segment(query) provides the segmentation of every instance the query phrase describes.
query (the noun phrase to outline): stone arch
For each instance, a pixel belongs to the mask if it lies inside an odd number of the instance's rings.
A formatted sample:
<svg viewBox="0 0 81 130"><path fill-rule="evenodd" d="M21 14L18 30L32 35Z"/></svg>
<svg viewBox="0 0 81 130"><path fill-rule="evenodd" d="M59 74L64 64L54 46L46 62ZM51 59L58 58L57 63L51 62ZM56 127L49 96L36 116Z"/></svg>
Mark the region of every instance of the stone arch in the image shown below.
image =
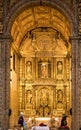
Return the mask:
<svg viewBox="0 0 81 130"><path fill-rule="evenodd" d="M7 16L7 18L5 22L5 26L4 29L5 34L10 34L11 29L14 21L18 14L19 14L24 10L27 8L29 8L33 6L37 6L40 5L40 2L37 0L37 2L33 2L25 0L21 1L14 6L12 8L9 12L10 12ZM44 2L42 2L42 5L45 6L49 6L53 8L55 8L59 11L61 11L64 15L65 16L66 16L68 20L71 24L71 35L73 31L74 33L75 29L75 25L74 21L73 23L74 19L73 13L70 13L71 11L67 6L66 4L64 7L60 1L59 2L54 0L51 2L48 1L50 0L44 0Z"/></svg>
<svg viewBox="0 0 81 130"><path fill-rule="evenodd" d="M6 18L5 23L6 26L4 28L4 32L8 34L10 33L11 29L11 28L16 17L22 12L26 9L30 8L34 6L39 6L40 5L40 1L37 0L36 2L33 1L32 3L31 0L29 1L24 0L19 2L17 4L11 8L7 16L7 20ZM67 18L71 25L71 32L74 32L75 28L74 17L73 12L70 11L73 11L69 8L68 7L65 3L63 7L63 5L61 1L57 1L53 0L52 2L49 2L49 0L44 0L44 2L42 2L42 6L46 6L50 7L55 8L59 11Z"/></svg>

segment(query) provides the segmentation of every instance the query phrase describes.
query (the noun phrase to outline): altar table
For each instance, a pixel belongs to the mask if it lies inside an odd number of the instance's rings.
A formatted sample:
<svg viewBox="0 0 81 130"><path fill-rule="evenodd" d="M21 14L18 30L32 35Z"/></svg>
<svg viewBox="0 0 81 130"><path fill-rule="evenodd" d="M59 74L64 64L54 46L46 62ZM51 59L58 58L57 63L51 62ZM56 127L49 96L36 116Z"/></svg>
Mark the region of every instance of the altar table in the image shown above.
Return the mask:
<svg viewBox="0 0 81 130"><path fill-rule="evenodd" d="M49 130L49 127L47 126L34 126L33 125L32 130Z"/></svg>

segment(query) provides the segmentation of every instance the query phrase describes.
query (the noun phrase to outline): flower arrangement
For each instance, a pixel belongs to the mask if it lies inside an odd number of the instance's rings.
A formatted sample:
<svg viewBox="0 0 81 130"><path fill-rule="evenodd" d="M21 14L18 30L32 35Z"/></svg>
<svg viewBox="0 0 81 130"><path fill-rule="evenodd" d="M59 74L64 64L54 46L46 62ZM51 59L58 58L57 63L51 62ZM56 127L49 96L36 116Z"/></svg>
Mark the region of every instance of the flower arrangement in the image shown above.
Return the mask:
<svg viewBox="0 0 81 130"><path fill-rule="evenodd" d="M48 126L43 123L40 123L39 126Z"/></svg>

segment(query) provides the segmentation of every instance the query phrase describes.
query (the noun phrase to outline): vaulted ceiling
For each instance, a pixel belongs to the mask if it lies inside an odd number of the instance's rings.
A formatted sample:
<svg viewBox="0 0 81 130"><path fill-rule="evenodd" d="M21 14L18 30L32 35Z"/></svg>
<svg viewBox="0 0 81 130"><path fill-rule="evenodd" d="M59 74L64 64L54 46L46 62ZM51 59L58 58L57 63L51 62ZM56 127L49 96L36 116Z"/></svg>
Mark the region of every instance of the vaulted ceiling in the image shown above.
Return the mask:
<svg viewBox="0 0 81 130"><path fill-rule="evenodd" d="M53 50L55 51L54 47L57 48L58 52L62 50L61 49L64 51L65 50L64 54L68 49L70 44L69 44L70 28L70 24L67 19L62 13L55 9L50 7L42 6L37 6L29 9L27 9L24 11L18 16L16 18L14 22L12 27L11 34L13 38L13 43L18 50L20 50L20 53L26 55L32 53L33 55L33 52L41 50L42 52L41 48L43 49L46 41L51 44L47 44L46 42L46 46L48 46L48 50ZM60 40L56 43L58 43L58 47L51 45L55 42L53 40L57 33L60 35ZM36 38L34 39L37 41L36 44L32 40L32 35L39 38L38 39ZM39 40L37 40L40 39L40 42L44 43L41 47L41 43L39 44L38 45ZM31 47L31 42L34 43ZM41 33L41 36L37 34ZM68 45L66 45L67 43ZM60 49L59 47L60 45ZM45 39L47 40L44 40ZM33 46L34 45L36 46ZM50 48L52 49L49 49Z"/></svg>

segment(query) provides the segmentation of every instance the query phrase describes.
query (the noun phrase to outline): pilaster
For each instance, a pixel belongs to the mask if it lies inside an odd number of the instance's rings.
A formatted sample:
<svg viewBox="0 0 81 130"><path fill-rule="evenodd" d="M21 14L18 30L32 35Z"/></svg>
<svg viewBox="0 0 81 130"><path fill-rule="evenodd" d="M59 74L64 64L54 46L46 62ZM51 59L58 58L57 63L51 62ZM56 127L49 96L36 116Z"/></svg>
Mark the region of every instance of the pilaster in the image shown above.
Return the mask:
<svg viewBox="0 0 81 130"><path fill-rule="evenodd" d="M72 85L71 85L72 87L71 91L72 89L72 130L75 130L73 129L78 130L79 130L79 110L78 112L79 108L79 101L78 103L79 99L78 101L79 95L79 90L78 92L79 88L78 90L79 85L78 82L78 78L79 74L78 76L79 69L79 65L78 67L79 61L79 56L78 58L79 54L79 50L78 52L79 48L79 44L78 44L80 37L78 36L74 36L70 37L70 38L72 46L72 69L71 73L72 81ZM77 125L75 123L76 121Z"/></svg>
<svg viewBox="0 0 81 130"><path fill-rule="evenodd" d="M9 103L10 97L9 99L10 90L9 85L10 87L10 59L9 61L10 57L10 44L11 38L10 36L6 36L0 35L0 55L1 53L0 58L0 115L1 113L0 120L0 126L1 130L5 130L8 129L9 123Z"/></svg>

